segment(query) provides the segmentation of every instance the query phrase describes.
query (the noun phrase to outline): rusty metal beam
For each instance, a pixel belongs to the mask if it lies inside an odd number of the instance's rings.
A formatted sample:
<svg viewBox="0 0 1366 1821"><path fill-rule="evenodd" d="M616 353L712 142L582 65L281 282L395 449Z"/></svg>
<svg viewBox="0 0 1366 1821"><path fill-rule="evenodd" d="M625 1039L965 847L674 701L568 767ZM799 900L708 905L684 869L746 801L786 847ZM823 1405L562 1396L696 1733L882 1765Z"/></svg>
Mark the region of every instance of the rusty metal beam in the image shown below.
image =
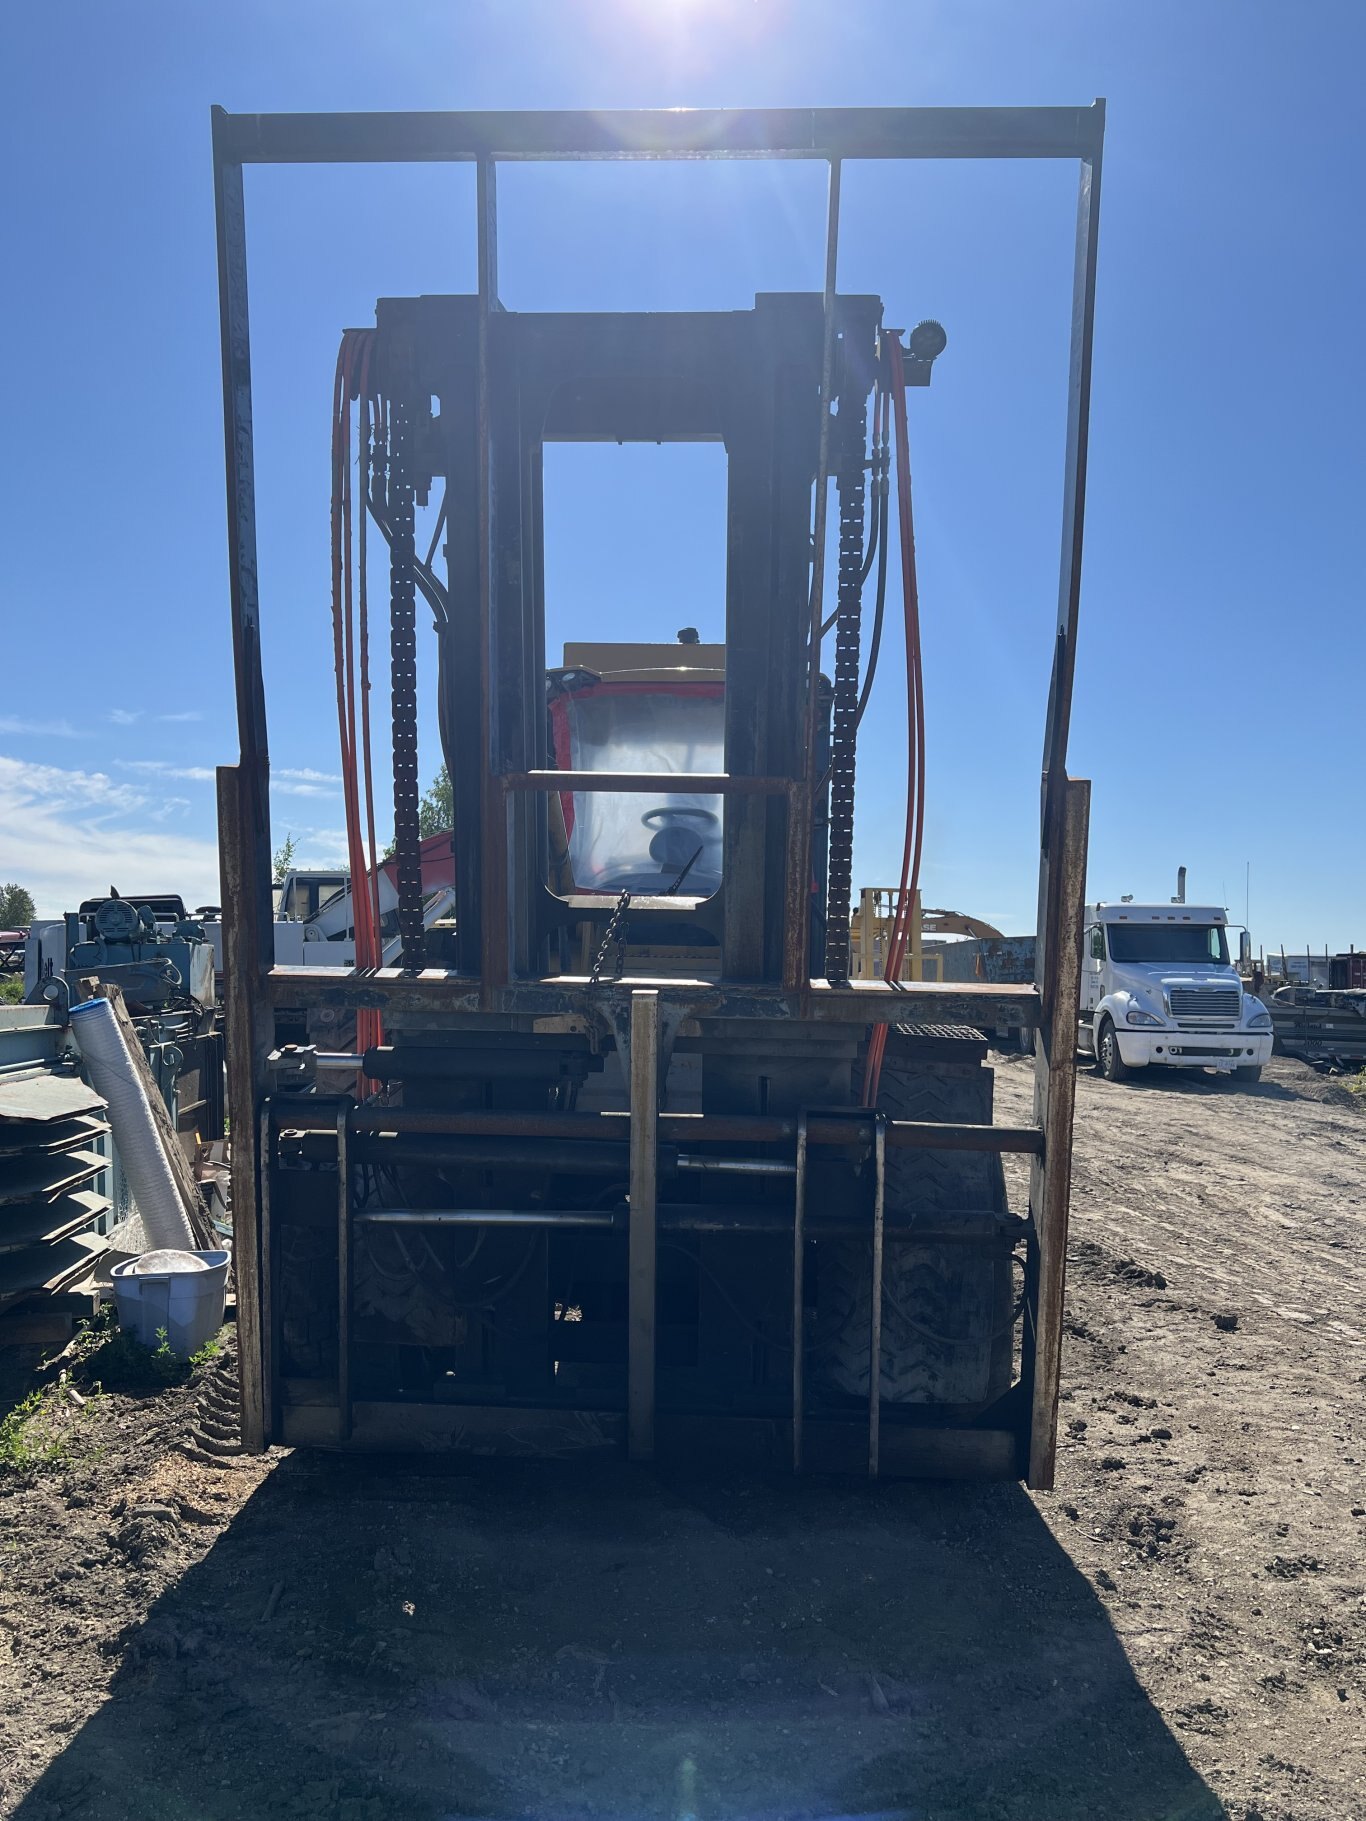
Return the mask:
<svg viewBox="0 0 1366 1821"><path fill-rule="evenodd" d="M792 1468L794 1473L801 1473L803 1462L803 1434L805 1410L804 1372L805 1344L804 1300L808 1147L808 1117L803 1112L797 1119L794 1196L792 1286Z"/></svg>
<svg viewBox="0 0 1366 1821"><path fill-rule="evenodd" d="M837 278L842 164L836 157L829 164L822 308L823 313L818 452L814 497L808 625L805 656L801 756L798 772L806 787L789 800L784 898L783 984L791 991L803 987L810 979L810 929L812 904L814 799L818 768L816 758L819 714L821 632L823 620L835 359Z"/></svg>
<svg viewBox="0 0 1366 1821"><path fill-rule="evenodd" d="M807 991L664 976L633 977L594 987L587 976L565 975L506 983L496 991L482 996L478 979L433 968L410 974L398 969L363 970L307 966L272 969L267 985L271 1002L281 1008L374 1006L387 1011L497 1012L534 1018L572 1013L592 1017L610 1002L611 993L656 989L666 1001L685 1004L690 1015L709 1020L729 1018L804 1020L825 1024L905 1023L909 1021L983 1028L1032 1026L1037 1021L1039 1000L1034 985L980 982L908 982L898 988L881 981L856 981L836 986L813 980Z"/></svg>
<svg viewBox="0 0 1366 1821"><path fill-rule="evenodd" d="M825 1213L807 1217L801 1200L794 1209L751 1203L656 1203L657 1232L790 1238L795 1246L799 1232L806 1238L856 1239L863 1229L856 1219ZM627 1205L612 1209L564 1207L496 1208L476 1207L400 1207L369 1209L353 1213L353 1226L591 1230L616 1233L629 1239L630 1215ZM965 1247L1009 1252L1031 1235L1029 1222L990 1209L968 1210L940 1223L884 1214L883 1237L898 1245L917 1248Z"/></svg>
<svg viewBox="0 0 1366 1821"><path fill-rule="evenodd" d="M1042 845L1047 852L1060 831L1078 635L1091 390L1101 179L1100 138L1080 168L1075 242L1058 617L1046 718L1043 764ZM1104 103L1095 104L1100 127L1103 132Z"/></svg>
<svg viewBox="0 0 1366 1821"><path fill-rule="evenodd" d="M338 1198L337 1213L338 1274L337 1279L337 1397L342 1440L349 1438L351 1427L351 1375L350 1326L352 1295L351 1245L352 1237L351 1174L348 1124L352 1108L350 1101L345 1101L336 1113Z"/></svg>
<svg viewBox="0 0 1366 1821"><path fill-rule="evenodd" d="M261 1402L264 1414L264 1435L268 1441L278 1433L278 1401L276 1395L277 1350L275 1321L277 1256L271 1200L271 1185L273 1169L271 1100L267 1096L262 1103L257 1123L256 1137L260 1184L259 1207L259 1313ZM238 1316L239 1354L244 1350L243 1317L243 1292L238 1274ZM234 1244L238 1238L234 1221Z"/></svg>
<svg viewBox="0 0 1366 1821"><path fill-rule="evenodd" d="M379 1133L627 1143L630 1112L557 1113L505 1111L456 1112L361 1106L353 1113L349 1131L358 1137ZM1038 1127L903 1121L887 1121L887 1143L890 1147L1007 1154L1038 1154L1044 1141ZM657 1115L659 1140L684 1146L697 1143L774 1144L793 1142L801 1130L801 1119L788 1116L668 1112ZM852 1111L848 1116L806 1115L807 1138L810 1144L848 1148L867 1143L874 1115L858 1116ZM334 1122L329 1106L306 1097L278 1097L271 1102L275 1130L301 1132L332 1131Z"/></svg>
<svg viewBox="0 0 1366 1821"><path fill-rule="evenodd" d="M409 1452L460 1448L482 1455L503 1453L522 1460L531 1452L557 1459L620 1452L627 1423L620 1409L533 1408L464 1404L423 1404L358 1400L354 1407L354 1445L360 1450ZM1012 1429L887 1424L882 1440L882 1478L921 1477L987 1480L1015 1478L1019 1473L1018 1442ZM656 1423L659 1451L668 1458L693 1464L703 1455L735 1462L747 1472L780 1467L790 1460L790 1424L787 1418L734 1416L710 1412L696 1416L663 1412ZM806 1463L811 1471L853 1476L866 1469L866 1430L856 1419L810 1419L805 1434ZM312 1402L282 1408L284 1444L325 1448L340 1446L336 1409Z"/></svg>
<svg viewBox="0 0 1366 1821"><path fill-rule="evenodd" d="M1023 1371L1029 1398L1027 1483L1033 1489L1051 1490L1054 1479L1067 1242L1070 1202L1072 1129L1075 1097L1077 1019L1080 983L1090 786L1088 781L1069 780L1063 798L1064 814L1061 837L1045 862L1060 910L1041 943L1040 966L1048 971L1047 1016L1036 1032L1034 1112L1043 1136L1043 1149L1032 1162L1029 1207L1037 1239L1031 1275L1035 1285L1032 1354Z"/></svg>
<svg viewBox="0 0 1366 1821"><path fill-rule="evenodd" d="M234 1136L231 1158L235 1282L237 1291L239 1375L243 1447L259 1453L272 1438L268 1430L263 1354L260 1221L261 1173L268 1161L256 1144L257 1108L272 1023L260 991L261 967L256 941L259 931L251 906L249 809L244 803L245 775L241 767L227 766L217 769L217 789L224 947L227 1101Z"/></svg>
<svg viewBox="0 0 1366 1821"><path fill-rule="evenodd" d="M643 991L631 995L629 1078L630 1199L629 1210L627 1402L628 1406L628 1453L632 1460L652 1460L654 1452L657 1289L658 1124L660 1040L660 1004L657 992Z"/></svg>
<svg viewBox="0 0 1366 1821"><path fill-rule="evenodd" d="M496 171L490 160L480 157L476 172L477 234L477 368L476 372L478 589L477 613L480 672L480 936L481 1000L486 1006L496 988L508 979L510 970L508 803L496 780L501 769L497 696L495 602L497 583L494 571L495 503L491 384L491 315L498 309L497 260Z"/></svg>
<svg viewBox="0 0 1366 1821"><path fill-rule="evenodd" d="M882 1320L884 1263L887 1117L878 1112L875 1125L875 1161L870 1300L870 1378L868 1408L868 1476L877 1480L880 1472Z"/></svg>

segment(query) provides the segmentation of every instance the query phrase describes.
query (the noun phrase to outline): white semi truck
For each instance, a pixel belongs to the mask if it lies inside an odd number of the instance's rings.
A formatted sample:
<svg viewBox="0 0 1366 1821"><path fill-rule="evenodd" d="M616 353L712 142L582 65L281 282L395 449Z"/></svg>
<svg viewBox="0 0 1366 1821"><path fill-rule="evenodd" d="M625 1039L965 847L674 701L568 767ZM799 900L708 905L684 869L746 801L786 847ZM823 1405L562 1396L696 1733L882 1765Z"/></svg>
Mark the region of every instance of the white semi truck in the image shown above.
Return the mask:
<svg viewBox="0 0 1366 1821"><path fill-rule="evenodd" d="M1272 1015L1261 1000L1246 992L1229 952L1227 914L1223 908L1181 903L1120 902L1087 904L1083 948L1079 1048L1094 1056L1099 1073L1118 1082L1137 1070L1152 1067L1212 1069L1246 1082L1256 1082L1273 1049Z"/></svg>

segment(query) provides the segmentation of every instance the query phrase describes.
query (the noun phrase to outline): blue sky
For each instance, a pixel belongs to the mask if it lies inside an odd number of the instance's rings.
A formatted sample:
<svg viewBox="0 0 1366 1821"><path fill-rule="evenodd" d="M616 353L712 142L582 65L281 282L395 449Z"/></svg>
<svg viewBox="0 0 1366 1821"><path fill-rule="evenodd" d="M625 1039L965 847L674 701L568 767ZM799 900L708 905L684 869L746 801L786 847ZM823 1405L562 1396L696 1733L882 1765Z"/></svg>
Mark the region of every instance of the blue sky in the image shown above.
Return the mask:
<svg viewBox="0 0 1366 1821"><path fill-rule="evenodd" d="M1091 892L1166 896L1185 862L1192 896L1242 905L1249 860L1253 932L1267 946L1366 943L1357 709L1366 668L1362 543L1365 271L1356 228L1366 140L1357 93L1366 19L1359 4L1055 3L767 0L508 0L439 4L238 0L230 7L83 1L8 17L0 146L8 274L0 309L10 351L0 582L8 664L0 691L0 878L23 880L52 914L110 883L216 899L212 766L234 756L208 110L579 106L1109 103L1088 527L1071 771L1093 778ZM892 323L943 320L950 346L911 409L930 745L924 897L1019 930L1033 927L1038 763L1056 591L1074 172L1059 165L848 167L839 283L882 294ZM319 861L342 852L328 608L328 408L339 330L370 321L376 295L469 288L473 277L473 192L468 169L249 172L260 538L276 830ZM500 181L502 294L509 308L744 308L756 289L816 289L820 281L824 174L816 165L519 167ZM552 451L547 480L549 621L558 635L636 636L719 622L724 463L715 449ZM887 882L900 858L902 705L894 649L864 728L857 880ZM431 711L421 732L424 775L439 763Z"/></svg>

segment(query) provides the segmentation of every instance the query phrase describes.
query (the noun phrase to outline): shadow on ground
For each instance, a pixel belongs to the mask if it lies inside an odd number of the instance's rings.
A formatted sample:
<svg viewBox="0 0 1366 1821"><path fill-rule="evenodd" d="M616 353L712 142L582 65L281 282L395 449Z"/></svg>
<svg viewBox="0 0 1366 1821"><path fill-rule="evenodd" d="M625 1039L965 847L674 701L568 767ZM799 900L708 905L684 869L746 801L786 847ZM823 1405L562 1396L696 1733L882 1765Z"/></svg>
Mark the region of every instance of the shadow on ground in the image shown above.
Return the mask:
<svg viewBox="0 0 1366 1821"><path fill-rule="evenodd" d="M243 1817L337 1816L340 1821L433 1821L448 1817L899 1817L927 1821L1201 1821L1224 1813L1142 1691L1095 1595L1018 1487L700 1484L625 1468L482 1462L472 1467L297 1455L284 1458L214 1545L125 1640L110 1699L80 1729L14 1813L23 1821L99 1813L103 1821L237 1821Z"/></svg>
<svg viewBox="0 0 1366 1821"><path fill-rule="evenodd" d="M1125 1092L1223 1097L1233 1095L1261 1101L1296 1102L1310 1097L1278 1081L1240 1082L1229 1075L1210 1070L1167 1068L1155 1065L1132 1069L1119 1084L1109 1084ZM1096 1074L1089 1058L1079 1060L1079 1070L1088 1074Z"/></svg>

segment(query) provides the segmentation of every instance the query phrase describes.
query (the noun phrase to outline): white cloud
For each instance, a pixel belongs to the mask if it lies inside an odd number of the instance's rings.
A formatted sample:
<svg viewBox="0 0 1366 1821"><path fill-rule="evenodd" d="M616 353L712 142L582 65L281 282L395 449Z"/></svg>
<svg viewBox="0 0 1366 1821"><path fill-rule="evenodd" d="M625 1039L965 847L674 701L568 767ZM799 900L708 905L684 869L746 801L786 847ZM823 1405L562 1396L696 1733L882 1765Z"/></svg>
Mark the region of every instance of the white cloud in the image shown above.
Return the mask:
<svg viewBox="0 0 1366 1821"><path fill-rule="evenodd" d="M113 782L106 774L28 763L0 754L0 851L4 856L4 873L32 891L41 917L55 917L115 883L121 891L179 891L190 905L218 901L218 858L212 822L197 835L164 832L151 824L189 808L185 799L150 796L138 785Z"/></svg>
<svg viewBox="0 0 1366 1821"><path fill-rule="evenodd" d="M336 798L337 786L331 784L279 782L272 776L271 787L272 795L280 795L307 798Z"/></svg>
<svg viewBox="0 0 1366 1821"><path fill-rule="evenodd" d="M197 766L178 766L166 761L143 760L133 761L115 761L116 768L148 777L162 777L181 781L204 782L213 782L216 774L212 768Z"/></svg>
<svg viewBox="0 0 1366 1821"><path fill-rule="evenodd" d="M67 721L37 722L10 716L0 716L0 733L15 735L28 735L45 737L74 738L82 737L82 732Z"/></svg>
<svg viewBox="0 0 1366 1821"><path fill-rule="evenodd" d="M106 821L109 816L127 813L146 807L147 797L137 787L114 782L104 773L73 770L0 756L0 790L8 796L42 805L56 812L78 810Z"/></svg>
<svg viewBox="0 0 1366 1821"><path fill-rule="evenodd" d="M271 786L274 795L314 799L333 799L341 782L339 777L306 768L282 768L272 773ZM157 778L186 782L206 783L214 781L215 771L208 767L176 764L159 760L120 760L115 762L116 768L146 778Z"/></svg>
<svg viewBox="0 0 1366 1821"><path fill-rule="evenodd" d="M153 760L121 761L124 778L116 780L104 772L37 764L0 754L0 846L4 877L16 879L33 893L41 918L55 917L113 884L123 892L178 891L190 905L218 901L220 885L212 808L203 799L167 794L164 786L175 779L203 783L214 779L212 769ZM347 845L343 827L294 827L299 864L328 867L346 863ZM294 769L278 788L288 794L336 800L330 776ZM278 814L272 838L277 846L291 830Z"/></svg>
<svg viewBox="0 0 1366 1821"><path fill-rule="evenodd" d="M274 767L271 773L271 796L334 799L342 781L340 776L323 772L310 767Z"/></svg>
<svg viewBox="0 0 1366 1821"><path fill-rule="evenodd" d="M172 713L159 714L154 717L158 722L167 723L186 723L202 721L203 717L201 712L192 710Z"/></svg>
<svg viewBox="0 0 1366 1821"><path fill-rule="evenodd" d="M121 708L116 708L108 712L107 719L116 725L129 726L136 724L141 717L143 711L132 711Z"/></svg>

